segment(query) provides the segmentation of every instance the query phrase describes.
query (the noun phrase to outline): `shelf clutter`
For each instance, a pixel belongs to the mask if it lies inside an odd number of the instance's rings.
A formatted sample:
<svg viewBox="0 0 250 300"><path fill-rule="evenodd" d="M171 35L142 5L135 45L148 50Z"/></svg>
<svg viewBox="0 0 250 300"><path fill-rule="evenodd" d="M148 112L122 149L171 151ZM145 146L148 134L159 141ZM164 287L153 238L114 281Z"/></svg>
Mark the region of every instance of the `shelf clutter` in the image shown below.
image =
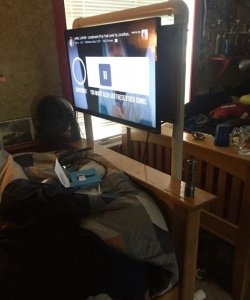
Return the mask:
<svg viewBox="0 0 250 300"><path fill-rule="evenodd" d="M232 0L233 1L225 0L218 1L216 0L207 1L203 8L202 35L202 51L211 63L213 62L221 64L217 76L217 80L221 77L227 69L231 62L239 62L243 59L250 57L250 21L249 17L250 8L250 4L246 4L247 2Z"/></svg>
<svg viewBox="0 0 250 300"><path fill-rule="evenodd" d="M242 7L235 1L221 0L223 1L207 1L207 7L204 8L205 12L203 33L203 37L206 43L208 48L209 56L219 56L219 55L232 57L239 56L250 56L250 23L249 18L245 18L244 14L242 12ZM245 8L246 10L250 10L250 6Z"/></svg>

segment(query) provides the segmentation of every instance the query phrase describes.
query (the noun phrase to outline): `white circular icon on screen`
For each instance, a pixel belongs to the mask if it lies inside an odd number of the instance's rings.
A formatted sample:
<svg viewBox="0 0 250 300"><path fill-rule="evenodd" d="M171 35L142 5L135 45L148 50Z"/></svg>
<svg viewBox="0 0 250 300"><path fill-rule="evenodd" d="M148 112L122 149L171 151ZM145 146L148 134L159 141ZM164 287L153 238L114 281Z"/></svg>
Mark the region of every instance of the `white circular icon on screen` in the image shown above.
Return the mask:
<svg viewBox="0 0 250 300"><path fill-rule="evenodd" d="M79 85L83 85L85 83L86 79L86 68L84 64L84 63L81 58L77 57L75 57L72 63L72 74L75 80ZM82 69L81 67L82 65ZM83 78L80 78L81 77Z"/></svg>
<svg viewBox="0 0 250 300"><path fill-rule="evenodd" d="M75 43L74 40L74 38L72 37L70 37L69 42L70 47L73 47Z"/></svg>

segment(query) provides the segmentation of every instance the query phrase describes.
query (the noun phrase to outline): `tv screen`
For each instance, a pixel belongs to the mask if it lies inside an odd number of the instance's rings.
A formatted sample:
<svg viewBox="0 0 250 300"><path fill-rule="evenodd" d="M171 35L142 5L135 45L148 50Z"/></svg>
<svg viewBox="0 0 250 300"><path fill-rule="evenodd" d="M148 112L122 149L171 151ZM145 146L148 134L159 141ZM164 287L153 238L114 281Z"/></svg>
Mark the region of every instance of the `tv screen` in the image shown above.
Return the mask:
<svg viewBox="0 0 250 300"><path fill-rule="evenodd" d="M73 107L78 111L151 132L159 133L162 121L174 122L176 117L176 106L178 91L179 49L180 37L176 25L161 25L161 18L154 18L103 25L66 30L65 37L73 95Z"/></svg>

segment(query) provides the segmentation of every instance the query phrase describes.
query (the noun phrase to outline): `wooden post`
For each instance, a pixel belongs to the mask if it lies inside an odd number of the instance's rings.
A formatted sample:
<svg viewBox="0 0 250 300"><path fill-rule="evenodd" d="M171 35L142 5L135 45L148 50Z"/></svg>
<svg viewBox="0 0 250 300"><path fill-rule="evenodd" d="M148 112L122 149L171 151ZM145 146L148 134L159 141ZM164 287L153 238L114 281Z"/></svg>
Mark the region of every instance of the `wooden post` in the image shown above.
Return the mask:
<svg viewBox="0 0 250 300"><path fill-rule="evenodd" d="M175 241L177 257L178 257L178 263L180 270L181 277L180 279L179 300L192 300L194 294L196 283L196 268L197 260L198 244L199 234L200 218L201 208L193 210L186 210L185 208L175 205L173 211L175 218L173 217L174 223L171 227L171 231L174 237L178 237ZM177 243L184 240L184 246Z"/></svg>

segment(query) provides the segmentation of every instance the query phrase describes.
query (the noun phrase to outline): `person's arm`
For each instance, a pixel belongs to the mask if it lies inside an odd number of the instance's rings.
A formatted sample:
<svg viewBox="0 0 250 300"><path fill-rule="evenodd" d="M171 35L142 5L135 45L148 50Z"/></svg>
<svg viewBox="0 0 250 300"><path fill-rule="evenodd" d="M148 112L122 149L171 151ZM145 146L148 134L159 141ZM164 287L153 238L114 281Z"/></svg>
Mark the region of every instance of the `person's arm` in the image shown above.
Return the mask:
<svg viewBox="0 0 250 300"><path fill-rule="evenodd" d="M60 223L64 220L65 222L72 223L79 222L80 218L87 214L89 211L89 206L88 195L79 195L75 193L73 189L66 189L58 183L52 184L47 184L32 182L26 179L16 179L8 184L5 188L2 194L2 199L0 205L0 217L8 223L13 223L20 226L24 226L34 222L35 223L41 225L45 225L52 221L53 224Z"/></svg>

